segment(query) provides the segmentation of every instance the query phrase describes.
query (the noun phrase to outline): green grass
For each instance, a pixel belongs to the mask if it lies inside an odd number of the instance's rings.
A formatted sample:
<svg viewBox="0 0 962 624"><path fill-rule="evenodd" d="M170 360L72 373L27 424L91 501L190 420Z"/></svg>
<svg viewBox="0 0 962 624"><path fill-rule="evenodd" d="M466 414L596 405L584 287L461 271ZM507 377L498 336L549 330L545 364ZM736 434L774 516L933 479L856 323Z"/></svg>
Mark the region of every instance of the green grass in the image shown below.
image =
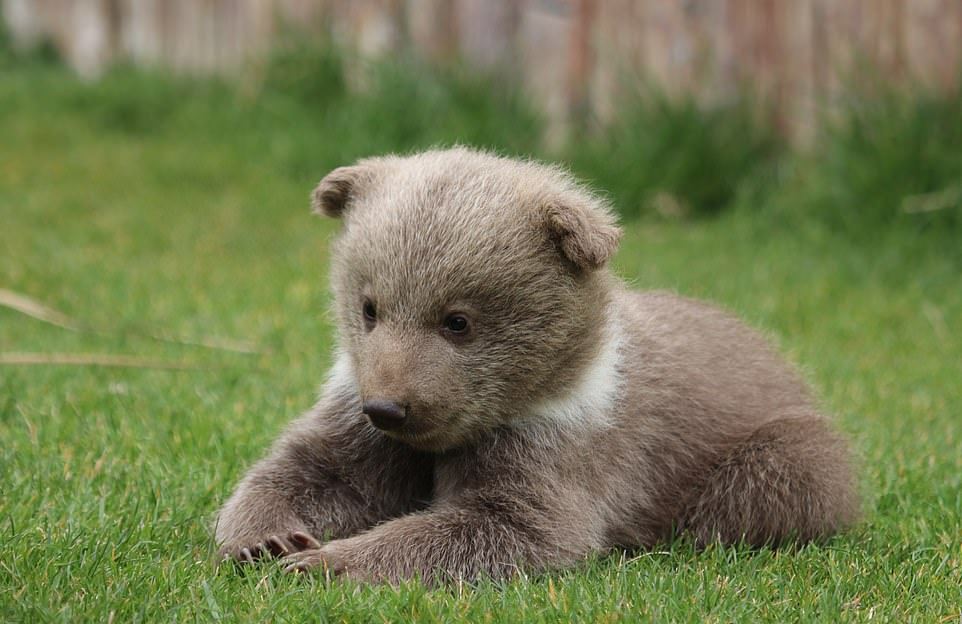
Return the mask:
<svg viewBox="0 0 962 624"><path fill-rule="evenodd" d="M330 357L332 331L326 313L326 256L337 224L309 216L307 192L328 169L363 154L460 140L522 153L536 144L538 121L510 96L488 96L483 83L460 77L437 80L389 69L364 96L350 96L338 87L337 68L320 60L307 69L270 70L264 84L253 78L238 89L120 71L98 86L81 86L50 65L6 69L0 79L0 286L38 299L100 330L96 333L67 331L0 308L0 352L131 353L198 365L195 370L0 365L0 621L322 620L327 621L695 621L799 620L960 621L962 604L962 262L956 246L932 243L930 228L874 228L869 242L853 243L846 230L787 206L809 202L807 180L844 180L814 176L808 164L781 171L776 193L752 176L735 195L736 208L711 219L685 221L631 220L614 267L638 288L667 288L720 302L775 336L789 356L803 367L860 451L865 498L865 522L826 545L774 552L721 547L697 553L685 541L646 552L587 561L580 569L510 583L432 591L416 586L370 588L285 576L268 564L241 575L211 566L210 518L246 467L261 455L286 422L311 404ZM263 353L251 356L151 340L158 331L190 339L231 338L253 341ZM331 82L332 93L301 85L312 76ZM615 177L607 186L614 198L633 191Z"/></svg>
<svg viewBox="0 0 962 624"><path fill-rule="evenodd" d="M857 238L874 235L875 228L882 225L925 231L929 237L938 237L943 230L951 233L949 244L957 247L962 235L962 160L959 147L962 143L962 82L954 91L941 95L925 91L908 94L888 89L873 93L855 93L843 108L846 114L827 124L819 148L806 165L808 170L804 188L792 200L834 227L845 231Z"/></svg>
<svg viewBox="0 0 962 624"><path fill-rule="evenodd" d="M609 189L612 199L624 216L631 218L653 212L669 216L710 216L729 208L747 180L760 181L771 175L771 169L784 147L772 128L762 123L760 112L741 102L706 110L690 99L675 100L655 91L636 94L625 102L617 123L589 134L583 145L569 151L574 169L603 188Z"/></svg>

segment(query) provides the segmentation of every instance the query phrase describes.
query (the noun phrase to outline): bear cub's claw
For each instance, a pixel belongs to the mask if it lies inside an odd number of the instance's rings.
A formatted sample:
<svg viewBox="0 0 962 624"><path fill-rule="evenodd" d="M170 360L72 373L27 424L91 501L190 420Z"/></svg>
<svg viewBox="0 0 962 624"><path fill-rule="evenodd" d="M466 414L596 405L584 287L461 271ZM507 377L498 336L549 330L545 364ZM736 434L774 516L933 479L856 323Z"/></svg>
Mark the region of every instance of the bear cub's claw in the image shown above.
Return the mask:
<svg viewBox="0 0 962 624"><path fill-rule="evenodd" d="M306 573L316 569L322 570L327 577L339 576L347 572L346 560L334 554L330 548L312 548L303 550L285 557L285 562L290 562L285 568L286 573Z"/></svg>
<svg viewBox="0 0 962 624"><path fill-rule="evenodd" d="M305 551L318 550L323 545L315 538L304 531L294 531L283 537L275 534L250 546L236 547L225 547L221 549L221 562L234 562L241 565L249 565L266 558L287 558Z"/></svg>

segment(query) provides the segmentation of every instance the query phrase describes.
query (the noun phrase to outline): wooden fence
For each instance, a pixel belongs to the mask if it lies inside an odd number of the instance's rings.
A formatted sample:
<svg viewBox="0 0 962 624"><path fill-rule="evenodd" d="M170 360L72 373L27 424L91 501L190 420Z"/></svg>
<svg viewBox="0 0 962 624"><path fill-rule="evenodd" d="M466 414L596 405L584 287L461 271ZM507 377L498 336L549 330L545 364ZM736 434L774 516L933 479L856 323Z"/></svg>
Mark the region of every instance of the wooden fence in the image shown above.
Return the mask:
<svg viewBox="0 0 962 624"><path fill-rule="evenodd" d="M810 136L818 107L835 99L845 83L877 73L896 81L945 89L957 84L962 56L962 0L0 0L5 20L17 43L25 45L44 37L52 40L79 74L94 77L115 58L194 72L235 71L275 43L278 35L297 27L335 40L363 57L375 57L408 48L437 63L455 59L517 79L560 129L573 111L595 113L602 121L613 116L620 93L647 80L674 94L691 94L706 102L722 101L748 89L770 102L786 134L796 137Z"/></svg>

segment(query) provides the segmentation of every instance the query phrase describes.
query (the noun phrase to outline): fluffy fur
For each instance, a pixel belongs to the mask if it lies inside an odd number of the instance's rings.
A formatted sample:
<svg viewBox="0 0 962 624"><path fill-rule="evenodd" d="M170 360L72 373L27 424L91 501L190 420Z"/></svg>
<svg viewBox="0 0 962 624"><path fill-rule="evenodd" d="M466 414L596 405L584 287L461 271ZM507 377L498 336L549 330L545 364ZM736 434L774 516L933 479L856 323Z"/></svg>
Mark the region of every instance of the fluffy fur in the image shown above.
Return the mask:
<svg viewBox="0 0 962 624"><path fill-rule="evenodd" d="M411 156L368 159L330 173L313 193L314 211L345 220L334 249L332 277L341 354L316 406L287 429L268 456L251 469L221 511L215 532L223 556L246 563L265 556L284 556L290 570L323 569L365 580L394 582L417 575L428 581L508 575L519 569L538 570L572 565L588 554L618 548L648 547L683 530L700 542L771 544L826 537L854 521L858 505L845 444L818 412L802 380L758 334L713 306L665 293L631 293L605 267L621 234L606 203L559 169L456 148ZM381 432L361 411L370 400L390 401L407 415L402 427ZM447 323L452 314L468 318L469 332L451 331Z"/></svg>

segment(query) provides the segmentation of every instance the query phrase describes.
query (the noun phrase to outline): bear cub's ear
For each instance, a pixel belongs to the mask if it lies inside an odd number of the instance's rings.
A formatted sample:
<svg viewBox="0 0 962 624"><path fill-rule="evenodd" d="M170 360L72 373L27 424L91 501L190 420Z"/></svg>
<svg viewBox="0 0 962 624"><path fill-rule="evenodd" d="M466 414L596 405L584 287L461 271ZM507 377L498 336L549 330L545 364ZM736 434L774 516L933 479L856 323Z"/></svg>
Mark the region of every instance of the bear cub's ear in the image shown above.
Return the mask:
<svg viewBox="0 0 962 624"><path fill-rule="evenodd" d="M622 234L608 208L600 200L590 201L585 198L573 198L549 201L542 206L542 215L549 235L556 243L565 257L581 270L585 271L598 269L604 265L616 250Z"/></svg>
<svg viewBox="0 0 962 624"><path fill-rule="evenodd" d="M368 181L371 177L372 172L371 167L360 164L340 167L331 172L322 179L312 193L312 209L315 214L338 218L342 216L351 199L356 196L359 185Z"/></svg>

